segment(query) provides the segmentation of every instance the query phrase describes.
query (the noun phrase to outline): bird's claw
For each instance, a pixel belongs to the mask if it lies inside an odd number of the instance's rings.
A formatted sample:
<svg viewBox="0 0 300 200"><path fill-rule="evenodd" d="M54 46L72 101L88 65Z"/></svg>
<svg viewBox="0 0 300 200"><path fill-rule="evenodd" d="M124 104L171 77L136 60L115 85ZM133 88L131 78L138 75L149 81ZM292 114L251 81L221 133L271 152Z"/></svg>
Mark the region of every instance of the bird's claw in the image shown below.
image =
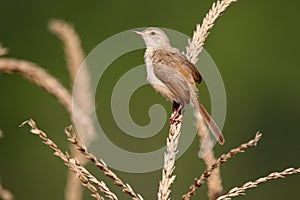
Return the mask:
<svg viewBox="0 0 300 200"><path fill-rule="evenodd" d="M173 116L169 118L170 122L170 124L177 123L181 123L182 121L182 119L177 117L179 116L179 113L178 112L175 112Z"/></svg>

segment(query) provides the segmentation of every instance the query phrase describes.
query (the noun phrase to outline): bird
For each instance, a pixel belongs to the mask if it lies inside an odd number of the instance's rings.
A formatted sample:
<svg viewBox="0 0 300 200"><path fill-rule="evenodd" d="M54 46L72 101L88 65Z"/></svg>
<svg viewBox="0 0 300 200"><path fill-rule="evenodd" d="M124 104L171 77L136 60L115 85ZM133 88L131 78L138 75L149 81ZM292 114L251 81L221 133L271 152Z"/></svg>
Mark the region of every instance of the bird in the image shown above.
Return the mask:
<svg viewBox="0 0 300 200"><path fill-rule="evenodd" d="M146 47L144 58L146 66L147 76L147 80L153 88L169 101L173 102L173 110L175 113L171 119L170 117L171 123L181 112L186 104L191 104L195 109L203 118L206 124L217 140L220 144L224 144L225 141L222 132L198 98L198 90L196 86L196 82L200 84L202 80L202 76L195 66L195 65L190 62L187 57L176 48L171 46L169 38L164 31L156 27L150 27L140 31L134 29L134 32L142 37L145 43Z"/></svg>

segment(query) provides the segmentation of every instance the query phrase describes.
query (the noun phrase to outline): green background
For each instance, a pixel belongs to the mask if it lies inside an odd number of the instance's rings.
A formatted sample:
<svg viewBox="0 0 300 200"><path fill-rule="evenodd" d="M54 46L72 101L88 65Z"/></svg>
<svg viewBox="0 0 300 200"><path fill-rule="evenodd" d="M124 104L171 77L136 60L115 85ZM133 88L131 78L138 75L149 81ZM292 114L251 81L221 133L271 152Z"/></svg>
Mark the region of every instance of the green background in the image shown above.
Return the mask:
<svg viewBox="0 0 300 200"><path fill-rule="evenodd" d="M223 130L226 140L224 147L217 145L215 149L216 155L224 153L253 137L258 130L263 132L263 139L258 146L229 161L221 167L224 187L224 192L247 181L256 179L273 171L279 171L289 167L300 166L299 152L300 148L299 122L300 98L300 68L299 51L300 41L299 16L300 2L266 1L242 1L233 4L218 20L204 47L210 54L219 68L226 88L228 105L225 125ZM83 49L87 53L105 39L120 32L138 27L153 26L165 27L190 35L212 5L212 0L174 1L51 1L31 1L2 0L0 6L0 42L10 49L9 57L24 59L37 63L61 81L66 87L71 88L61 42L46 29L50 19L55 18L63 19L73 24L81 38ZM0 74L0 127L5 135L0 141L0 175L3 186L11 190L17 199L64 199L64 189L67 169L38 138L31 136L28 128L18 128L19 123L32 117L64 151L69 147L62 130L71 123L68 114L55 98L43 90L17 75ZM112 64L106 75L107 88L97 95L96 99L102 104L97 106L101 112L97 115L107 115L106 129L114 134L109 136L116 144L126 149L145 152L164 145L166 133L161 133L154 141L140 146L137 141L127 137L120 142L115 140L121 136L110 117L108 106L110 91L109 85L114 83L121 74L118 68L134 66L143 63L143 50L122 57ZM186 153L177 161L175 172L177 176L171 195L175 199L179 199L185 193L195 177L199 177L205 168L204 163L197 158L198 144L197 138ZM276 180L248 191L246 197L239 197L235 199L297 199L300 179L298 174L283 180ZM119 176L147 199L156 199L161 170L144 174L132 174L115 171ZM170 105L148 86L135 93L130 108L134 119L140 124L148 124L147 107L153 103L161 102L170 111ZM121 199L129 199L94 167L89 166L96 176L104 180ZM204 83L201 87L203 96L203 101L209 108L209 100ZM206 199L206 186L197 191L196 198ZM85 199L91 199L89 192L85 191ZM145 105L144 99L145 95L149 96Z"/></svg>

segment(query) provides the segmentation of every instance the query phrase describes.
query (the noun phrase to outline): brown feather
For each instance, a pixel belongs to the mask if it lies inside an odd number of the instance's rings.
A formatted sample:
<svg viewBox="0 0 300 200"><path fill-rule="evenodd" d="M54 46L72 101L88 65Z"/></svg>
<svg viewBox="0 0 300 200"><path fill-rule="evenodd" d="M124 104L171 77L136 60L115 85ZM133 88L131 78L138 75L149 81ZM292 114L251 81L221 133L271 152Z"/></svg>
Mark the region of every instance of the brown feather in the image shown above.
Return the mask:
<svg viewBox="0 0 300 200"><path fill-rule="evenodd" d="M221 131L215 122L209 114L201 102L198 99L198 105L200 113L203 117L205 122L210 130L213 134L217 140L221 145L224 144L225 140L223 135Z"/></svg>
<svg viewBox="0 0 300 200"><path fill-rule="evenodd" d="M182 55L178 52L173 52L165 50L160 49L156 49L153 53L153 62L163 64L176 69L177 70L185 77L190 77L194 79L188 81L193 82L201 83L202 78L200 73L195 66Z"/></svg>

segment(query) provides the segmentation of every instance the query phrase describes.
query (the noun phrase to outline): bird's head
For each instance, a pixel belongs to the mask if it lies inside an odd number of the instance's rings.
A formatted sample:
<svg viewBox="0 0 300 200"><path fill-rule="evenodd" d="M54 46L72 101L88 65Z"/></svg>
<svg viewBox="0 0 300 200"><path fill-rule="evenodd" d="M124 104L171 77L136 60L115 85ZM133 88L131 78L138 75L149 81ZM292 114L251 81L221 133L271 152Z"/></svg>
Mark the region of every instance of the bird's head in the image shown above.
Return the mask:
<svg viewBox="0 0 300 200"><path fill-rule="evenodd" d="M165 33L165 32L158 28L154 27L150 27L142 31L133 31L136 33L141 36L144 40L147 47L148 48L162 49L171 47L169 39Z"/></svg>

